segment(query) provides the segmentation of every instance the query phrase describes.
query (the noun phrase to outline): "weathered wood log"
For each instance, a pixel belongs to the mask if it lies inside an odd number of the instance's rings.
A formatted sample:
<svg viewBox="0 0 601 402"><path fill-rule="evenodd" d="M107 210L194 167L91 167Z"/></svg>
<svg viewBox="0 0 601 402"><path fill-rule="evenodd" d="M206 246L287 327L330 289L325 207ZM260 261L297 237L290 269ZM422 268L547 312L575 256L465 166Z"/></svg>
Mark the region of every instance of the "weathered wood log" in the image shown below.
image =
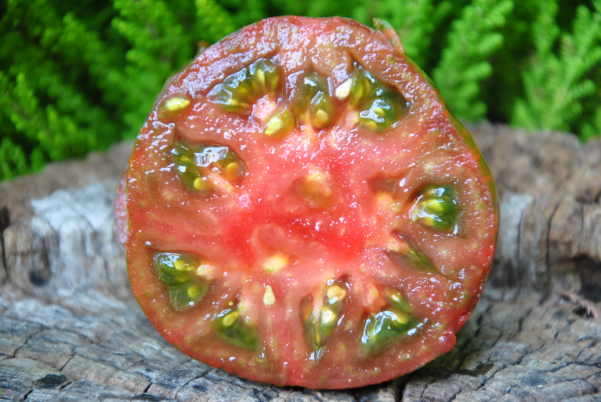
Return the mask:
<svg viewBox="0 0 601 402"><path fill-rule="evenodd" d="M502 202L502 216L499 247L494 268L489 279L495 297L514 299L521 294L532 297L533 292L546 299L554 292L565 290L580 292L589 299L601 302L601 138L582 146L575 137L559 133L542 133L532 134L502 126L481 125L470 128L493 172Z"/></svg>
<svg viewBox="0 0 601 402"><path fill-rule="evenodd" d="M335 392L276 387L247 381L189 359L166 343L149 324L133 298L128 283L122 251L117 244L112 221L112 202L121 170L125 167L132 143L121 144L102 154L95 154L83 161L51 165L39 174L0 184L0 252L0 399L38 401L70 400L311 401L420 401L556 400L585 401L601 400L601 319L586 319L572 302L561 302L557 290L570 290L596 302L601 299L601 140L581 146L575 138L558 133L529 135L500 126L485 125L470 127L497 179L502 205L502 215L499 249L484 297L458 337L457 348L414 373L392 382L366 388Z"/></svg>

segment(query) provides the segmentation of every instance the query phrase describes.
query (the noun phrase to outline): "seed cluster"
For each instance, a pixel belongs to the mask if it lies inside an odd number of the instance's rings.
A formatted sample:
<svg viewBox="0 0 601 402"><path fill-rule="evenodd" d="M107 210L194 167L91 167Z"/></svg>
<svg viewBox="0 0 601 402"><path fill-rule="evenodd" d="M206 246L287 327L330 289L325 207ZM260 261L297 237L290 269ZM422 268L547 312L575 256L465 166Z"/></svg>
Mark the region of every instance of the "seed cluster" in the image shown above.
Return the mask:
<svg viewBox="0 0 601 402"><path fill-rule="evenodd" d="M344 280L339 280L328 286L322 296L322 300L317 300L311 295L307 296L301 304L301 319L302 319L314 351L311 357L312 360L317 360L322 357L325 346L325 342L329 336L333 333L337 326L344 307L348 291L348 283ZM322 302L321 306L316 302Z"/></svg>
<svg viewBox="0 0 601 402"><path fill-rule="evenodd" d="M220 312L213 320L212 326L217 335L224 341L236 346L246 349L253 350L258 350L260 341L257 333L255 329L248 325L241 319L237 304L230 302L233 306Z"/></svg>
<svg viewBox="0 0 601 402"><path fill-rule="evenodd" d="M438 271L434 265L427 256L411 239L406 233L394 232L395 238L398 241L388 249L388 255L400 265L406 267L419 271L425 272L438 273Z"/></svg>
<svg viewBox="0 0 601 402"><path fill-rule="evenodd" d="M193 256L184 254L160 252L154 255L154 265L159 274L159 279L167 286L171 304L178 311L183 311L194 307L205 295L209 289L210 283L204 276L207 266Z"/></svg>
<svg viewBox="0 0 601 402"><path fill-rule="evenodd" d="M393 88L383 83L374 77L366 70L355 62L355 71L347 80L336 89L335 94L338 99L343 100L348 99L348 104L352 108L361 110L359 120L362 126L376 132L381 132L389 128L405 114L408 108L408 103L400 93Z"/></svg>
<svg viewBox="0 0 601 402"><path fill-rule="evenodd" d="M176 144L171 151L172 158L177 172L182 181L189 190L205 195L212 193L217 187L227 192L231 191L231 183L235 183L241 180L246 171L246 167L239 157L228 147L208 144L200 144L193 148L182 144Z"/></svg>
<svg viewBox="0 0 601 402"><path fill-rule="evenodd" d="M422 189L418 194L416 198L415 206L410 213L411 219L420 223L425 226L448 232L458 233L458 225L460 213L457 203L457 197L453 187L446 185L429 185Z"/></svg>
<svg viewBox="0 0 601 402"><path fill-rule="evenodd" d="M383 132L402 120L409 108L409 104L397 90L374 77L356 62L353 72L348 79L332 91L326 77L314 71L306 73L300 81L297 92L290 108L282 99L281 70L273 60L261 59L231 75L211 90L208 95L209 100L228 111L243 115L251 115L253 103L266 95L280 104L271 114L262 132L271 138L281 138L287 135L294 127L296 123L308 124L317 129L324 129L333 126L337 119L336 110L343 102L355 114L354 119L356 124L375 132Z"/></svg>
<svg viewBox="0 0 601 402"><path fill-rule="evenodd" d="M224 110L244 115L249 115L252 111L252 104L264 95L274 95L279 87L281 73L280 69L273 61L265 59L261 59L246 67L226 78L223 83L216 86L211 90L208 96L213 102L220 105Z"/></svg>
<svg viewBox="0 0 601 402"><path fill-rule="evenodd" d="M361 347L364 354L372 355L380 353L390 342L401 337L416 334L420 326L419 321L412 315L412 309L398 290L387 287L384 291L384 297L387 302L386 306L380 311L376 313L372 313L366 320L361 338Z"/></svg>

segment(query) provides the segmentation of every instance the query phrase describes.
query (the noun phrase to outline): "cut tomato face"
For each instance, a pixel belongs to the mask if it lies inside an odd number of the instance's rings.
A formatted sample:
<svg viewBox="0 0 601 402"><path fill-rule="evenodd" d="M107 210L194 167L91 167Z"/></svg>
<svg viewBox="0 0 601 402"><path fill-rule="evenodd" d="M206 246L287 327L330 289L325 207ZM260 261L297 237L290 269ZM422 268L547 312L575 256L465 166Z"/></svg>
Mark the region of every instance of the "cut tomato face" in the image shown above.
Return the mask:
<svg viewBox="0 0 601 402"><path fill-rule="evenodd" d="M120 239L124 244L133 291L149 320L171 344L195 359L252 380L314 388L348 388L381 382L410 372L453 348L457 331L462 327L480 297L495 251L499 209L492 177L468 132L448 113L435 89L405 55L393 29L375 31L350 20L285 17L261 21L223 39L200 55L165 89L139 136L116 203Z"/></svg>

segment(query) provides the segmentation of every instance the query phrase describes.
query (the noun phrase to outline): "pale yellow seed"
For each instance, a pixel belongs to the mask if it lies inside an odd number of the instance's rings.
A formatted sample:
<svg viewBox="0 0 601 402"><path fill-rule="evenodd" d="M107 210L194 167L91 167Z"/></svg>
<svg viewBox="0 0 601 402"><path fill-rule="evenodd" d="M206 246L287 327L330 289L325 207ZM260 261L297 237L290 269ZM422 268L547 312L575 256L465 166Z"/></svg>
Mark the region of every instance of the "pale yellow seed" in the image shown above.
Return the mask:
<svg viewBox="0 0 601 402"><path fill-rule="evenodd" d="M190 271L194 268L182 259L177 259L174 263L174 267L179 271Z"/></svg>
<svg viewBox="0 0 601 402"><path fill-rule="evenodd" d="M388 247L388 251L391 252L398 252L402 251L402 247L397 244L392 244Z"/></svg>
<svg viewBox="0 0 601 402"><path fill-rule="evenodd" d="M195 275L196 274L198 276L207 276L212 270L212 266L209 264L201 264L197 267Z"/></svg>
<svg viewBox="0 0 601 402"><path fill-rule="evenodd" d="M257 69L259 70L256 70L255 77L258 82L263 86L265 85L265 77L264 73L261 69Z"/></svg>
<svg viewBox="0 0 601 402"><path fill-rule="evenodd" d="M321 109L319 109L315 114L314 125L319 128L323 127L325 125L329 122L329 117L328 113Z"/></svg>
<svg viewBox="0 0 601 402"><path fill-rule="evenodd" d="M244 97L248 97L249 93L248 89L244 87L238 87L237 91L238 93L238 95L242 95Z"/></svg>
<svg viewBox="0 0 601 402"><path fill-rule="evenodd" d="M409 317L406 315L402 313L398 312L395 311L396 319L396 321L400 323L401 324L407 324L409 321Z"/></svg>
<svg viewBox="0 0 601 402"><path fill-rule="evenodd" d="M275 296L271 287L271 286L267 285L265 289L265 292L263 297L263 301L266 306L270 306L274 305L276 301Z"/></svg>
<svg viewBox="0 0 601 402"><path fill-rule="evenodd" d="M373 121L368 121L363 124L369 129L372 130L376 130L377 128L377 123L376 123Z"/></svg>
<svg viewBox="0 0 601 402"><path fill-rule="evenodd" d="M336 301L340 301L344 299L346 297L347 291L341 287L336 285L331 286L326 289L326 294L329 299L336 299Z"/></svg>
<svg viewBox="0 0 601 402"><path fill-rule="evenodd" d="M263 269L268 273L272 274L277 272L287 267L289 263L289 257L286 255L280 253L275 255L268 258L263 265Z"/></svg>
<svg viewBox="0 0 601 402"><path fill-rule="evenodd" d="M209 190L211 187L210 181L205 177L200 177L196 179L195 180L193 184L193 185L196 190L203 191Z"/></svg>
<svg viewBox="0 0 601 402"><path fill-rule="evenodd" d="M338 99L343 100L347 98L350 93L351 88L352 84L352 78L349 78L339 86L337 87L335 91L335 95Z"/></svg>
<svg viewBox="0 0 601 402"><path fill-rule="evenodd" d="M238 178L240 174L240 168L238 163L236 162L232 162L227 165L225 170L227 176L233 179Z"/></svg>
<svg viewBox="0 0 601 402"><path fill-rule="evenodd" d="M444 211L443 204L444 203L437 199L430 199L432 200L423 201L420 206L423 208L429 208L431 211L436 212L442 212Z"/></svg>
<svg viewBox="0 0 601 402"><path fill-rule="evenodd" d="M187 289L187 293L189 297L193 299L197 298L201 295L201 291L200 293L201 287L198 285L194 285L196 286L191 286Z"/></svg>
<svg viewBox="0 0 601 402"><path fill-rule="evenodd" d="M378 114L380 116L385 116L385 111L381 108L375 108L374 111L374 113Z"/></svg>
<svg viewBox="0 0 601 402"><path fill-rule="evenodd" d="M323 308L321 313L320 316L321 325L324 326L330 325L335 322L337 318L337 314L328 308Z"/></svg>
<svg viewBox="0 0 601 402"><path fill-rule="evenodd" d="M229 314L224 317L222 322L224 327L229 327L235 323L239 317L239 313L236 311Z"/></svg>
<svg viewBox="0 0 601 402"><path fill-rule="evenodd" d="M165 111L172 112L177 112L182 110L186 108L190 103L190 101L184 98L180 97L174 97L165 101L164 105L163 107Z"/></svg>
<svg viewBox="0 0 601 402"><path fill-rule="evenodd" d="M399 303L403 302L403 299L399 292L394 291L390 291L389 296L392 300Z"/></svg>
<svg viewBox="0 0 601 402"><path fill-rule="evenodd" d="M390 193L381 191L376 194L376 200L379 205L380 208L386 209L390 208L390 206L393 202L393 198L391 194Z"/></svg>
<svg viewBox="0 0 601 402"><path fill-rule="evenodd" d="M264 133L269 136L276 134L284 127L284 123L280 117L276 116L269 121L265 129Z"/></svg>
<svg viewBox="0 0 601 402"><path fill-rule="evenodd" d="M429 217L423 217L421 221L424 225L432 227L433 226L435 226L435 223L433 219Z"/></svg>

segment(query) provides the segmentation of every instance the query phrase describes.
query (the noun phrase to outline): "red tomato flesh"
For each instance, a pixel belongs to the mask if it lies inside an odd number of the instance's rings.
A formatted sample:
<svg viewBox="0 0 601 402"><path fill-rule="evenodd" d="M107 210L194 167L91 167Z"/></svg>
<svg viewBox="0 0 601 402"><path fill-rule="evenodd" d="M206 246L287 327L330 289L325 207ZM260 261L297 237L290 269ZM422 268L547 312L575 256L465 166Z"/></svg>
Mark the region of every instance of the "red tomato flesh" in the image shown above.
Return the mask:
<svg viewBox="0 0 601 402"><path fill-rule="evenodd" d="M231 35L206 50L170 82L138 136L129 167L123 178L117 208L120 239L125 246L132 289L147 317L167 341L191 357L249 379L281 385L297 385L312 388L351 388L384 381L410 372L453 348L456 334L468 318L480 295L495 252L498 217L496 194L490 173L469 134L450 116L436 90L405 55L393 30L375 31L350 20L286 17L264 20Z"/></svg>

